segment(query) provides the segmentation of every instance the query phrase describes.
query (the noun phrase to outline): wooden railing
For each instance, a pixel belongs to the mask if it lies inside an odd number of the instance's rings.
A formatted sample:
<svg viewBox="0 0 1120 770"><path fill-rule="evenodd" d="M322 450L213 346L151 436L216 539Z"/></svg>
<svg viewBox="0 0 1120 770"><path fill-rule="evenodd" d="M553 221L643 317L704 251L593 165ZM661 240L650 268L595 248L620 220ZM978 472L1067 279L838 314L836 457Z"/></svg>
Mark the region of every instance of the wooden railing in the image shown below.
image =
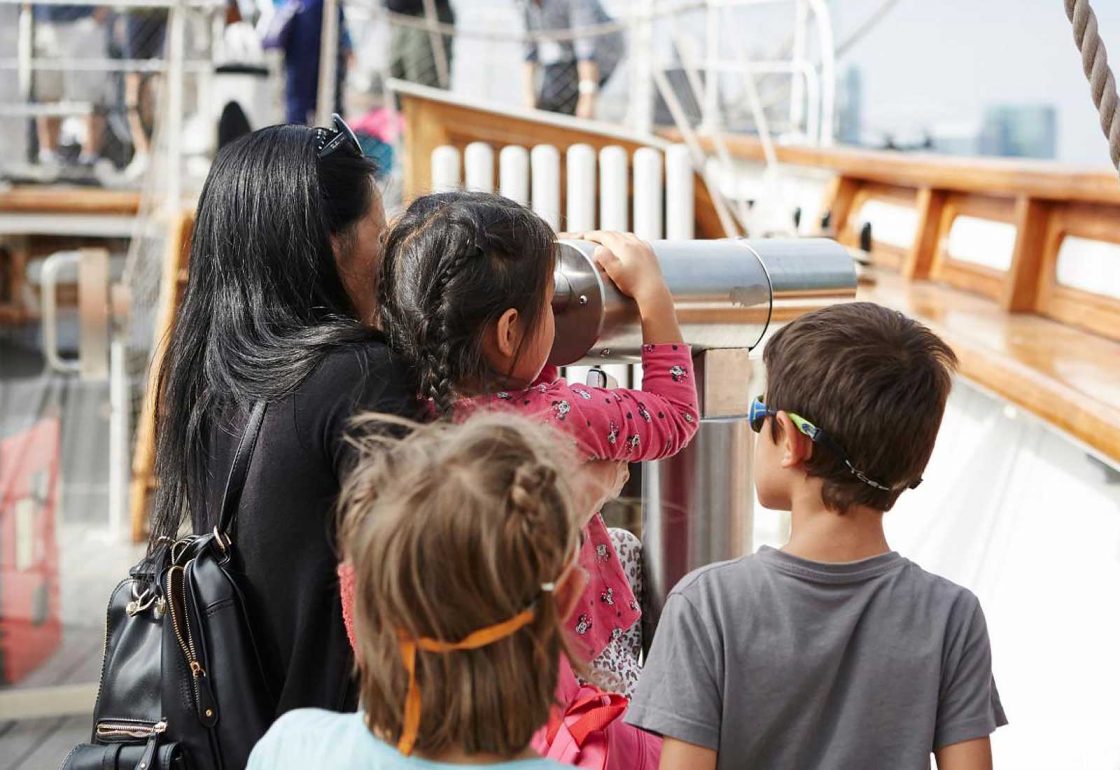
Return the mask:
<svg viewBox="0 0 1120 770"><path fill-rule="evenodd" d="M931 280L988 297L1008 312L1032 312L1120 341L1120 299L1062 285L1057 279L1058 256L1064 237L1073 236L1120 245L1120 182L1113 172L1015 160L921 155L834 148L820 149L779 146L776 150L780 163L835 172L824 207L831 212L830 226L842 243L858 244L858 212L869 200L885 201L913 209L918 216L912 244L902 250L875 242L871 254L879 264L895 269L907 280ZM1015 239L1008 270L1000 271L954 258L947 248L951 227L961 215L1013 226ZM760 143L752 137L727 138L730 152L738 158L762 162L764 157Z"/></svg>
<svg viewBox="0 0 1120 770"><path fill-rule="evenodd" d="M641 136L612 126L533 110L509 109L464 101L441 90L398 81L391 81L400 100L406 127L403 162L404 176L404 192L406 200L431 190L431 152L441 146L452 146L463 152L471 142L485 142L495 150L495 158L504 146L517 145L528 148L542 144L553 145L563 154L574 144L586 144L598 151L609 146L622 146L631 157L638 148L650 146L664 149L669 143L654 136ZM695 234L701 238L719 238L725 235L711 197L698 176L694 189ZM561 190L566 192L566 175L561 167Z"/></svg>
<svg viewBox="0 0 1120 770"><path fill-rule="evenodd" d="M892 244L873 238L870 253L873 265L858 297L896 307L926 322L951 343L961 359L962 375L1048 421L1112 460L1120 459L1120 298L1060 283L1057 270L1062 243L1071 236L1106 244L1120 244L1120 181L1112 171L1073 168L1052 163L837 149L777 147L777 158L791 173L830 174L822 205L835 238L854 246L860 241L861 209L870 202L882 202L912 210L914 225L909 244ZM1013 234L1006 270L958 258L949 249L951 230L961 216L1008 226ZM752 136L726 139L731 154L742 162L764 163L763 147Z"/></svg>

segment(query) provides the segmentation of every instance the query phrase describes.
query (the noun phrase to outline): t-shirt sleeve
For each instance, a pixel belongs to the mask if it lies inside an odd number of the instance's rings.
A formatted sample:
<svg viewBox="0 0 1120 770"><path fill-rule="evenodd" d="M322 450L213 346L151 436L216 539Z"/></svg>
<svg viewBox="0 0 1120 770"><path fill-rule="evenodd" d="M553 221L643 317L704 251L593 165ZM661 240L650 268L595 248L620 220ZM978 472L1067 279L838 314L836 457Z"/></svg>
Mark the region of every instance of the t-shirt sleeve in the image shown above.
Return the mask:
<svg viewBox="0 0 1120 770"><path fill-rule="evenodd" d="M993 676L991 650L984 614L976 597L969 593L966 600L960 603L954 614L960 621L950 633L946 648L934 738L934 749L990 735L998 727L1007 723Z"/></svg>
<svg viewBox="0 0 1120 770"><path fill-rule="evenodd" d="M627 722L648 731L719 751L722 708L723 659L712 619L706 618L683 594L675 593L666 602L647 661L643 669L626 717Z"/></svg>

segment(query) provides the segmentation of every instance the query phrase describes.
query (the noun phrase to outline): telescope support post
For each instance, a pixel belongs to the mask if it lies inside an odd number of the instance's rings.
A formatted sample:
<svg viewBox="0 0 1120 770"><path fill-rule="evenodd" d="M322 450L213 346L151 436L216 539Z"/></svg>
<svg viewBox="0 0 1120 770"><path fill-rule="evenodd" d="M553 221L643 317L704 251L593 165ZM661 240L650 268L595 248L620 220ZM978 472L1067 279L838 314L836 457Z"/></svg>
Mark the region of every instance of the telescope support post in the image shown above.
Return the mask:
<svg viewBox="0 0 1120 770"><path fill-rule="evenodd" d="M752 550L753 506L752 466L754 442L747 419L750 400L753 368L746 349L713 349L696 353L695 364L701 416L700 428L690 445L675 457L643 465L642 484L644 594L642 598L643 620L643 643L647 651L668 593L687 572L713 562L735 558Z"/></svg>

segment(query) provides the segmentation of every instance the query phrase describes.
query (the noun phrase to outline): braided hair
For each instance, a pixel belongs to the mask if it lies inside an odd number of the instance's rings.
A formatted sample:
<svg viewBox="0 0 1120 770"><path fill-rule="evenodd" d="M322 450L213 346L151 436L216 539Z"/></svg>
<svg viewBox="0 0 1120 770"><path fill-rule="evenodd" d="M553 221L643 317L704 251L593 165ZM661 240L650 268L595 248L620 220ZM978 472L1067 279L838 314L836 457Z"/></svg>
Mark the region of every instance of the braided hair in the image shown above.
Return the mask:
<svg viewBox="0 0 1120 770"><path fill-rule="evenodd" d="M390 230L380 270L379 299L382 326L386 331L391 348L412 368L418 379L421 397L432 400L439 414L449 413L456 399L473 391L497 388L509 372L492 372L483 355L482 340L486 329L511 307L517 310L529 330L535 329L545 308L545 297L556 258L555 236L549 225L527 208L498 195L476 192L450 192L423 196L412 203Z"/></svg>

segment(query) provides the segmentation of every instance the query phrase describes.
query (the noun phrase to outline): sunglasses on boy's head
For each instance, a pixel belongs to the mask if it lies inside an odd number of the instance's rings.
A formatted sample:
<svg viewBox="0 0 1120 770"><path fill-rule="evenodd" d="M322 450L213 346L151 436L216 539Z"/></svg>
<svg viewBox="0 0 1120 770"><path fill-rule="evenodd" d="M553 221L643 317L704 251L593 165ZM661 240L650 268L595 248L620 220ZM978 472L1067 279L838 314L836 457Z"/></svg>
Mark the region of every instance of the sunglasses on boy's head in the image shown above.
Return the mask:
<svg viewBox="0 0 1120 770"><path fill-rule="evenodd" d="M894 491L891 487L882 484L871 479L853 465L839 445L821 429L809 421L795 413L786 411L787 415L798 431L807 436L815 443L826 446L841 459L851 473L862 482L876 489L884 491ZM767 407L760 395L752 401L748 416L750 427L756 433L760 433L767 417L776 416L779 410ZM908 485L910 489L918 488L922 481L921 477Z"/></svg>
<svg viewBox="0 0 1120 770"><path fill-rule="evenodd" d="M338 113L332 114L333 130L321 127L311 129L315 137L318 158L323 159L343 147L357 157L364 157L359 141L354 133Z"/></svg>

